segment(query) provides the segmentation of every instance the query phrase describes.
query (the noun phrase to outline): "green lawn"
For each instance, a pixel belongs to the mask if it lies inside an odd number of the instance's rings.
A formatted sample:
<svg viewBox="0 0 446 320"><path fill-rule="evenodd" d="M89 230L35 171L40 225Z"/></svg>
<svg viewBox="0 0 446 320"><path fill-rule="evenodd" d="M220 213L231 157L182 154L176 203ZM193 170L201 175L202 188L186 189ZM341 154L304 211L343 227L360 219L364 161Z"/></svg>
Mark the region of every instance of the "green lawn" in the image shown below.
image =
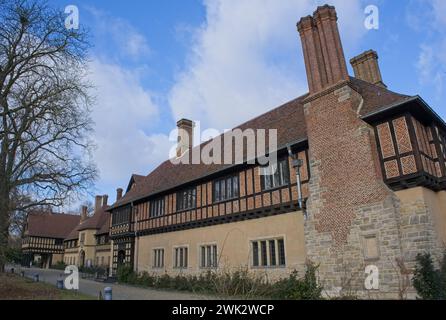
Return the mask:
<svg viewBox="0 0 446 320"><path fill-rule="evenodd" d="M67 290L61 290L50 284L40 282L38 283L32 281L31 279L23 278L17 275L9 274L0 274L0 300L94 300L94 297L73 291Z"/></svg>

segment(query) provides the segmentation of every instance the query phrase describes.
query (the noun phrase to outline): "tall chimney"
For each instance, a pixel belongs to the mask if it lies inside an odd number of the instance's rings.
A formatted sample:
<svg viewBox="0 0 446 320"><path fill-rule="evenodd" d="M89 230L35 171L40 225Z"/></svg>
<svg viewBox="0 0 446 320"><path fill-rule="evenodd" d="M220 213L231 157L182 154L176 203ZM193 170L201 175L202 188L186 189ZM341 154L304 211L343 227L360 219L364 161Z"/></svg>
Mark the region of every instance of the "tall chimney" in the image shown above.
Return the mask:
<svg viewBox="0 0 446 320"><path fill-rule="evenodd" d="M122 198L123 194L123 190L122 188L118 188L117 190L116 197L116 201L118 201Z"/></svg>
<svg viewBox="0 0 446 320"><path fill-rule="evenodd" d="M99 211L101 207L102 203L102 196L97 195L95 198L95 213Z"/></svg>
<svg viewBox="0 0 446 320"><path fill-rule="evenodd" d="M88 212L87 214L88 207L86 206L82 206L81 209L81 216L80 223L84 222L88 217Z"/></svg>
<svg viewBox="0 0 446 320"><path fill-rule="evenodd" d="M301 38L303 51L310 94L318 93L324 89L340 82L349 80L348 72L337 23L337 15L334 6L325 5L317 8L313 15L302 18L297 25L298 30Z"/></svg>
<svg viewBox="0 0 446 320"><path fill-rule="evenodd" d="M374 50L369 50L351 59L350 62L352 66L354 71L355 77L362 80L382 87L387 88L387 87L383 82L378 61L378 54Z"/></svg>
<svg viewBox="0 0 446 320"><path fill-rule="evenodd" d="M102 207L106 207L108 204L108 195L103 195L102 200Z"/></svg>
<svg viewBox="0 0 446 320"><path fill-rule="evenodd" d="M194 125L193 121L186 119L182 119L177 122L178 134L177 157L181 157L185 152L190 150L192 149L193 141L193 131Z"/></svg>

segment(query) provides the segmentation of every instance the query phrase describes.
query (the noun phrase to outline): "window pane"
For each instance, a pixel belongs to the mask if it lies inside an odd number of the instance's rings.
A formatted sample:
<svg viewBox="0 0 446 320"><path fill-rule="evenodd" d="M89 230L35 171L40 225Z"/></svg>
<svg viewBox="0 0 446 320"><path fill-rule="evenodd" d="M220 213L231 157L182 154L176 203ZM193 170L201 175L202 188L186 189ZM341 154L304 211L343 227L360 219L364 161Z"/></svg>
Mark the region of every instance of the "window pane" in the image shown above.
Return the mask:
<svg viewBox="0 0 446 320"><path fill-rule="evenodd" d="M184 256L184 267L187 268L188 264L188 249L186 248L184 248L184 253L185 251Z"/></svg>
<svg viewBox="0 0 446 320"><path fill-rule="evenodd" d="M162 251L162 263L161 267L164 267L164 248Z"/></svg>
<svg viewBox="0 0 446 320"><path fill-rule="evenodd" d="M275 240L270 240L269 243L270 253L269 251L270 257L270 265L272 266L276 266L276 249Z"/></svg>
<svg viewBox="0 0 446 320"><path fill-rule="evenodd" d="M221 191L220 189L221 196L221 200L225 200L226 199L226 195L225 180L221 181L220 180L220 185Z"/></svg>
<svg viewBox="0 0 446 320"><path fill-rule="evenodd" d="M229 177L226 181L227 195L226 199L229 199L233 197L232 190L232 179L230 178Z"/></svg>
<svg viewBox="0 0 446 320"><path fill-rule="evenodd" d="M206 255L206 250L204 246L202 246L201 249L201 266L202 268L206 266L206 261L205 263Z"/></svg>
<svg viewBox="0 0 446 320"><path fill-rule="evenodd" d="M206 265L207 267L211 267L212 259L212 254L211 247L209 246L206 247L207 255L207 261Z"/></svg>
<svg viewBox="0 0 446 320"><path fill-rule="evenodd" d="M278 242L279 260L279 264L280 266L284 266L286 265L285 254L284 241L283 239L279 239Z"/></svg>
<svg viewBox="0 0 446 320"><path fill-rule="evenodd" d="M221 183L218 182L214 183L215 197L214 195L215 201L215 202L219 202L220 200L220 184Z"/></svg>
<svg viewBox="0 0 446 320"><path fill-rule="evenodd" d="M258 265L259 267L259 261L258 256L259 258L259 253L258 242L254 242L252 243L253 249L253 266L257 267Z"/></svg>
<svg viewBox="0 0 446 320"><path fill-rule="evenodd" d="M239 177L237 176L235 176L233 180L233 187L234 193L234 197L239 197Z"/></svg>
<svg viewBox="0 0 446 320"><path fill-rule="evenodd" d="M213 261L212 265L213 267L217 267L218 265L217 251L217 247L215 244L213 247Z"/></svg>
<svg viewBox="0 0 446 320"><path fill-rule="evenodd" d="M284 159L282 163L282 167L283 167L282 173L283 185L285 185L289 184L290 176L289 170L288 159Z"/></svg>
<svg viewBox="0 0 446 320"><path fill-rule="evenodd" d="M261 241L261 262L262 266L267 266L268 261L267 260L267 242L265 241Z"/></svg>
<svg viewBox="0 0 446 320"><path fill-rule="evenodd" d="M184 260L183 259L183 248L181 248L179 249L180 253L180 259L179 266L182 267L183 267Z"/></svg>
<svg viewBox="0 0 446 320"><path fill-rule="evenodd" d="M272 167L274 173L272 177L272 187L275 188L280 186L281 185L280 178L280 170L277 164L274 164Z"/></svg>

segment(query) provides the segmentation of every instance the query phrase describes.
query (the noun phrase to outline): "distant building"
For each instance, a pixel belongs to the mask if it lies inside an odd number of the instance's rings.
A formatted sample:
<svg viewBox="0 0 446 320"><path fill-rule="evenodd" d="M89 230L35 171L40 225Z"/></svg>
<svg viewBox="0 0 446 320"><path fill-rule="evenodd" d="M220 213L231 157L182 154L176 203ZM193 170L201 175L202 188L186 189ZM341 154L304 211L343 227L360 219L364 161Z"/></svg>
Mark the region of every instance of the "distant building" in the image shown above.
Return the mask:
<svg viewBox="0 0 446 320"><path fill-rule="evenodd" d="M81 219L78 226L76 226L64 240L64 249L65 247L63 262L68 265L76 265L80 267L100 267L109 270L111 261L111 249L109 235L110 214L106 211L108 207L107 203L108 195L96 196L95 201L95 208L92 216L88 216L87 211L87 207L82 207Z"/></svg>
<svg viewBox="0 0 446 320"><path fill-rule="evenodd" d="M27 266L31 264L48 268L63 260L64 250L64 240L68 235L79 223L80 219L80 215L64 214L58 214L54 213L33 211L29 213L22 243L22 251L24 255L24 259L23 264Z"/></svg>
<svg viewBox="0 0 446 320"><path fill-rule="evenodd" d="M87 207L82 207L81 215L60 214L50 213L38 213L34 212L29 214L24 237L22 241L22 250L25 256L24 265L30 265L30 261L33 265L45 268L50 268L59 262L63 262L68 265L75 265L79 267L100 267L107 270L107 275L111 264L111 249L109 235L110 214L105 210L108 208L107 201L107 196L96 196L95 209L91 216L88 215Z"/></svg>

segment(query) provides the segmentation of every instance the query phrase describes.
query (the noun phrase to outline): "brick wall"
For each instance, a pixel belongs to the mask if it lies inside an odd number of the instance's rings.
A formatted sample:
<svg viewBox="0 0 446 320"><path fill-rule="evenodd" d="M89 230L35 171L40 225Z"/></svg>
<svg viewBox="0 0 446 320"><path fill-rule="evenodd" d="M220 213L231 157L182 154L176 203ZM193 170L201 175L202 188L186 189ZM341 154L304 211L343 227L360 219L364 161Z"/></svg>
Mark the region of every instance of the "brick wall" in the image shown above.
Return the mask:
<svg viewBox="0 0 446 320"><path fill-rule="evenodd" d="M372 294L379 295L383 292L396 294L398 290L398 279L394 269L394 260L401 255L398 202L393 193L383 182L373 128L358 118L356 110L361 100L360 95L349 87L347 82L309 99L304 107L307 124L310 149L310 195L308 203L308 218L305 224L306 249L309 259L321 264L320 269L321 279L328 291L333 294L352 289L359 295L370 295L364 289L364 267L370 263L378 266L382 282L381 291ZM367 246L373 242L378 256L374 257L367 256Z"/></svg>

